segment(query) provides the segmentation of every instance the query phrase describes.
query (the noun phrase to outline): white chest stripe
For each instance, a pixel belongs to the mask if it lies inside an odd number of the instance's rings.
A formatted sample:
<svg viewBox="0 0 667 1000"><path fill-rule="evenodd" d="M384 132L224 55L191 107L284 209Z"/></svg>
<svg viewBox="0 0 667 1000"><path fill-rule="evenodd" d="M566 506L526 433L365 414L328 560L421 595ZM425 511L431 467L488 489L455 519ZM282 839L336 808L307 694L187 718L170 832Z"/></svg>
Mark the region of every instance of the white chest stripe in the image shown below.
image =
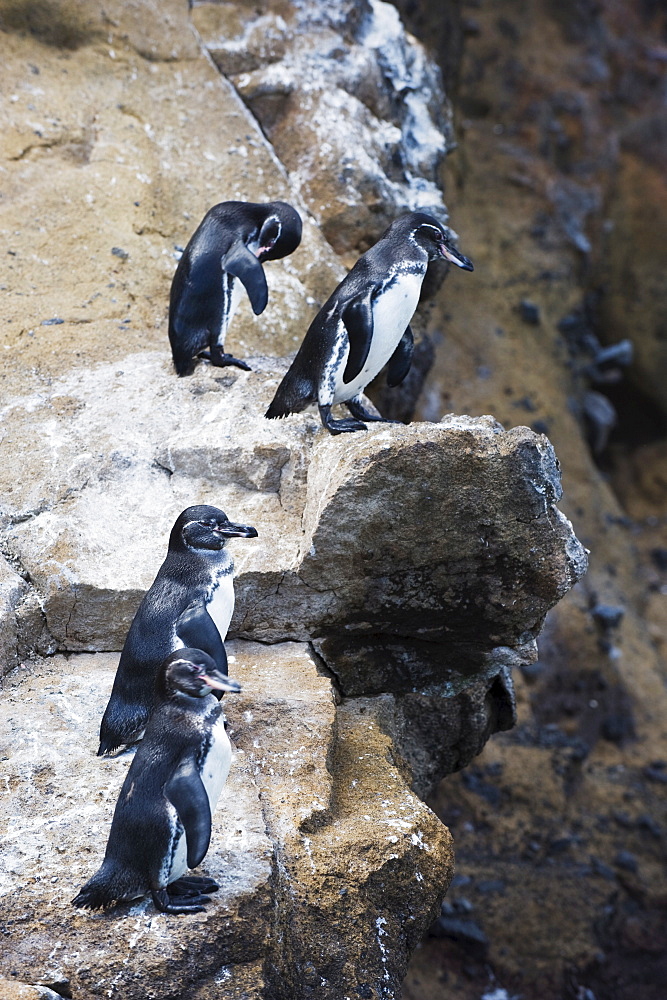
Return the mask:
<svg viewBox="0 0 667 1000"><path fill-rule="evenodd" d="M342 363L337 366L333 403L343 402L352 398L362 391L391 358L413 316L418 304L423 277L421 273L413 274L406 273L400 275L390 288L380 294L373 304L373 336L368 356L362 370L356 378L346 385L343 381L343 376L350 346L346 346Z"/></svg>
<svg viewBox="0 0 667 1000"><path fill-rule="evenodd" d="M221 714L213 727L211 744L207 755L202 764L201 777L209 802L212 818L219 798L229 773L232 757L231 744L224 725L224 715ZM182 876L187 870L187 845L184 833L178 831L180 824L177 813L171 803L166 802L172 827L172 845L174 837L179 837L171 858L166 858L161 873L165 884L169 884Z"/></svg>
<svg viewBox="0 0 667 1000"><path fill-rule="evenodd" d="M218 578L218 585L214 588L211 598L207 604L207 610L214 622L221 638L224 642L234 610L235 598L232 572Z"/></svg>
<svg viewBox="0 0 667 1000"><path fill-rule="evenodd" d="M222 307L220 329L218 335L217 342L220 347L224 347L224 343L229 326L237 309L243 293L243 285L235 276L223 271L222 279L223 309Z"/></svg>

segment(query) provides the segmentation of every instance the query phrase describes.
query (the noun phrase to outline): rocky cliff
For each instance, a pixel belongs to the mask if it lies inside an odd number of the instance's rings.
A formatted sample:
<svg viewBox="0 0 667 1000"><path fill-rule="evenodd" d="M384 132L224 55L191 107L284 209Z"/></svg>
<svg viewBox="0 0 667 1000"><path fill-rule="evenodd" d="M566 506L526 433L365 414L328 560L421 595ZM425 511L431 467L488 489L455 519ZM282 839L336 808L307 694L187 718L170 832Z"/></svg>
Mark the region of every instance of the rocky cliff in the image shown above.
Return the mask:
<svg viewBox="0 0 667 1000"><path fill-rule="evenodd" d="M450 68L459 149L445 161L446 194L452 217L476 266L474 297L459 273L453 273L430 305L425 333L436 343L435 358L416 409L422 419L439 419L443 413L494 414L507 428L522 423L549 435L563 467L564 510L590 553L590 571L550 615L538 643L538 663L515 673L519 725L491 741L473 768L445 780L430 803L455 833L459 884L450 892L442 922L424 947L404 992L412 1000L441 996L443 987L466 1000L499 990L528 999L660 1000L664 991L665 896L662 870L667 843L665 670L667 642L665 441L667 437L664 342L665 266L665 10L660 4L551 2L450 5L447 12L459 28L447 31L433 4L397 4L436 57ZM465 38L463 61L452 61L452 42Z"/></svg>
<svg viewBox="0 0 667 1000"><path fill-rule="evenodd" d="M507 431L489 415L374 428L343 441L325 435L313 413L270 424L261 415L309 321L355 256L403 209L424 206L445 219L439 172L453 136L437 67L385 2L289 5L109 3L99 12L79 1L33 5L7 0L0 5L4 58L2 222L6 253L0 533L3 694L3 974L15 996L205 998L399 997L408 959L437 912L452 875L451 834L422 799L444 775L468 765L491 734L514 725L513 667L529 668L546 614L585 572L586 554L557 505L561 494L559 464L546 436L521 426ZM237 754L203 869L223 886L205 913L178 919L152 913L146 901L105 915L75 912L68 901L98 865L128 757L101 761L94 757L98 723L131 617L164 556L168 531L177 513L192 502L211 502L259 529L258 541L235 545L237 603L229 658L244 692L226 703ZM258 320L243 302L230 333L230 348L251 360L251 373L201 367L187 380L174 377L165 343L169 283L180 252L207 207L225 198L292 201L304 216L304 241L293 257L267 266L270 306Z"/></svg>

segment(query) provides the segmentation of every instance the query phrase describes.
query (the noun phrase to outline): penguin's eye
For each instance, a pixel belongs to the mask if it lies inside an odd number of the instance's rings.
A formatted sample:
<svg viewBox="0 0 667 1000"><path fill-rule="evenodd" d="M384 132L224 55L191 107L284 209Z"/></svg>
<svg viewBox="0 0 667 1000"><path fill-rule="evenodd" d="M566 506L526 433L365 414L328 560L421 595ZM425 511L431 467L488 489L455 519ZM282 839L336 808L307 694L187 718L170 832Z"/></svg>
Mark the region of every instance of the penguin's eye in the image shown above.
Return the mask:
<svg viewBox="0 0 667 1000"><path fill-rule="evenodd" d="M442 232L432 225L426 224L422 224L417 231L418 231L423 238L430 240L433 242L439 242L443 237Z"/></svg>

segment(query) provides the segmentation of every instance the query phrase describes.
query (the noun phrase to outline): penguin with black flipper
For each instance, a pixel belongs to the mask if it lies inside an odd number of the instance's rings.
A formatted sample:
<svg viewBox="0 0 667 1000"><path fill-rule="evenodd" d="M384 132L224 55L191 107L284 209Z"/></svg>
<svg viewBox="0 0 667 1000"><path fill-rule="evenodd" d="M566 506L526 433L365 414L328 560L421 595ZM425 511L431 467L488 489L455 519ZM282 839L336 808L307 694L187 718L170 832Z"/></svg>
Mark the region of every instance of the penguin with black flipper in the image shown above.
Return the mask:
<svg viewBox="0 0 667 1000"><path fill-rule="evenodd" d="M199 649L181 648L166 658L156 678L155 706L119 794L114 813L103 864L72 901L75 906L93 909L106 908L119 902L137 899L149 892L157 909L168 914L202 912L210 894L220 888L212 878L184 875L188 868L196 868L206 855L210 843L212 815L229 772L232 754L221 703L210 695L214 692L238 692L241 686L220 672L212 658Z"/></svg>
<svg viewBox="0 0 667 1000"><path fill-rule="evenodd" d="M211 208L187 244L172 280L169 315L169 336L175 369L179 376L191 375L198 359L206 359L217 367L234 366L250 371L246 363L225 352L224 343L228 329L245 287L255 315L262 314L268 302L268 288L262 265L266 261L282 258L294 252L301 241L302 223L297 211L285 202L274 202L265 204L228 201Z"/></svg>
<svg viewBox="0 0 667 1000"><path fill-rule="evenodd" d="M380 413L368 411L362 395L366 387L388 362L387 381L391 387L401 384L410 369L413 351L413 336L409 324L418 304L422 284L429 262L439 258L447 260L466 270L473 271L473 263L455 248L442 225L432 216L419 212L411 212L402 216L389 227L377 243L360 258L315 317L294 360L278 388L265 416L270 419L280 418L302 410L311 403L317 402L322 423L333 434L367 429L364 421L385 421ZM331 407L343 402L353 416L337 420L331 417Z"/></svg>
<svg viewBox="0 0 667 1000"><path fill-rule="evenodd" d="M186 508L178 517L171 531L167 556L139 607L131 625L122 651L111 694L101 724L98 757L140 740L153 705L156 673L168 654L182 647L201 648L212 657L220 673L227 675L227 661L224 642L234 609L233 560L225 548L227 540L234 537L254 538L258 534L254 527L232 523L220 509L206 505L197 505Z"/></svg>

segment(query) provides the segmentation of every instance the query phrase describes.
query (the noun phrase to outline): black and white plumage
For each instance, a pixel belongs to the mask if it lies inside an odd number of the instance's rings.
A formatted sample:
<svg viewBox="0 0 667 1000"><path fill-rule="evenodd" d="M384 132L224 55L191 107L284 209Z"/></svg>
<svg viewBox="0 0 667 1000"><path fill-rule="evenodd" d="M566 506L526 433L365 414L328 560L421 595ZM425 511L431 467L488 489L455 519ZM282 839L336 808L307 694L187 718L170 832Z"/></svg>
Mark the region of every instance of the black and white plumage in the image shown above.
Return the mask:
<svg viewBox="0 0 667 1000"><path fill-rule="evenodd" d="M199 866L210 844L212 815L230 769L232 752L221 704L212 695L212 690L238 692L241 687L218 670L212 658L199 649L183 648L167 656L158 673L155 689L155 707L121 789L115 809L103 864L73 900L73 905L92 909L108 907L119 901L136 899L150 891L156 907L164 913L198 913L218 886L212 878L185 876L187 869Z"/></svg>
<svg viewBox="0 0 667 1000"><path fill-rule="evenodd" d="M180 514L171 531L167 556L150 588L144 597L131 624L121 655L110 698L101 723L98 756L140 740L152 708L157 670L168 654L181 647L201 648L211 656L222 674L227 674L227 660L224 643L234 607L233 560L224 547L230 537L257 537L256 528L230 522L222 511L212 506L198 505L188 508Z"/></svg>
<svg viewBox="0 0 667 1000"><path fill-rule="evenodd" d="M186 246L172 281L169 316L169 336L175 369L179 376L192 374L197 358L206 358L214 365L221 367L233 365L249 371L246 363L224 352L224 344L228 328L245 288L255 314L262 314L268 302L268 288L262 265L264 261L279 259L292 253L300 243L302 227L301 220L295 209L283 201L263 204L230 201L221 203L210 209Z"/></svg>
<svg viewBox="0 0 667 1000"><path fill-rule="evenodd" d="M380 414L368 412L362 397L364 389L388 362L387 380L390 387L400 384L409 372L413 350L413 336L409 324L418 304L421 287L429 261L442 257L467 270L473 270L472 262L452 246L444 229L436 219L424 213L412 212L402 216L389 227L378 242L363 255L339 285L314 319L292 364L282 381L266 414L270 420L303 410L310 403L317 402L323 424L333 434L367 429L363 421L382 421ZM333 420L330 407L343 402L352 414L351 418Z"/></svg>

